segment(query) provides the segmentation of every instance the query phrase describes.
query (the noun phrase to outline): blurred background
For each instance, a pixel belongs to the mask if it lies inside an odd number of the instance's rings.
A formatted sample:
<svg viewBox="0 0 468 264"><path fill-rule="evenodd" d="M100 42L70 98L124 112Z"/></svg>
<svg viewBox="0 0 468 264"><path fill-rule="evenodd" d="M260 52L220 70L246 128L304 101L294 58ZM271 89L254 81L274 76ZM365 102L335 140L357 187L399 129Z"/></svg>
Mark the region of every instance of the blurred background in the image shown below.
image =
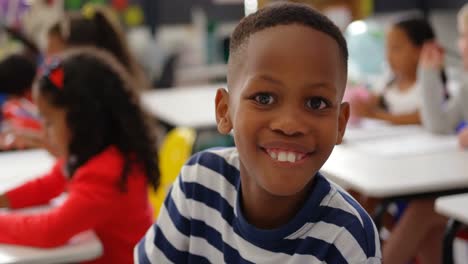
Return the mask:
<svg viewBox="0 0 468 264"><path fill-rule="evenodd" d="M25 42L17 38L11 31L18 31L40 49L44 48L46 31L65 11L79 10L88 3L108 5L113 11L114 16L124 28L132 50L155 87L159 88L220 82L225 80L229 37L235 25L244 15L275 1L259 0L173 0L169 1L157 0L0 0L0 58L7 54L24 48ZM456 50L456 12L466 0L395 0L391 1L377 0L310 0L297 2L306 2L320 9L339 25L345 33L349 43L350 53L350 81L363 82L370 87L379 87L379 79L385 79L386 68L384 54L384 39L386 26L394 20L403 16L418 13L429 18L435 27L439 40L445 48L449 65L457 66L460 62ZM449 74L456 74L455 70L448 70Z"/></svg>

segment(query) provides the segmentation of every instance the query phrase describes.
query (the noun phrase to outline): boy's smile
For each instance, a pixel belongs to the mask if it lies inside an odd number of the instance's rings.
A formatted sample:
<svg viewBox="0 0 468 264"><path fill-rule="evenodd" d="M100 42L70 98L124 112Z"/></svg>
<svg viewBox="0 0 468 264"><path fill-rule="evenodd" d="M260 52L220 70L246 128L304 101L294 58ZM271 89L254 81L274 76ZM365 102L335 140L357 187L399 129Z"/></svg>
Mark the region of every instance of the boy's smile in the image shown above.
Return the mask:
<svg viewBox="0 0 468 264"><path fill-rule="evenodd" d="M276 161L275 166L285 166L287 167L298 166L304 163L304 161L312 155L314 151L309 147L303 146L299 144L293 142L283 141L272 141L267 143L264 143L259 146L262 151L274 161Z"/></svg>
<svg viewBox="0 0 468 264"><path fill-rule="evenodd" d="M223 133L227 133L234 128L234 137L241 163L241 179L244 196L251 196L248 200L263 200L268 197L298 198L303 199L307 194L313 178L329 156L335 144L340 143L344 132L349 112L347 104L340 104L346 81L346 75L337 43L328 35L305 26L298 25L274 26L256 33L248 39L241 56L246 59L233 67L234 80L228 93L224 90L219 90L216 98L218 129Z"/></svg>

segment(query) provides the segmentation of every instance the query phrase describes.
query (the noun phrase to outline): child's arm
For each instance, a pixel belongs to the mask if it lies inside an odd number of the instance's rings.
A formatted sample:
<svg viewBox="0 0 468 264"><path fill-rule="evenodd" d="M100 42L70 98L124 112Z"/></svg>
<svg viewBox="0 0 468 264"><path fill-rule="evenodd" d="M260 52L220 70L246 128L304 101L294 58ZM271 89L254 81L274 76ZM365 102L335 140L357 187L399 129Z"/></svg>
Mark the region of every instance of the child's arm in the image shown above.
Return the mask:
<svg viewBox="0 0 468 264"><path fill-rule="evenodd" d="M410 114L405 114L397 115L391 114L385 111L378 109L374 111L373 112L369 117L378 119L386 121L391 123L395 125L403 125L416 124L420 124L421 120L419 112L415 112Z"/></svg>
<svg viewBox="0 0 468 264"><path fill-rule="evenodd" d="M147 232L140 242L136 246L134 252L134 259L135 263L148 263L149 258L155 261L159 261L162 263L170 262L177 263L187 263L187 256L189 251L190 229L190 224L191 220L188 207L182 180L178 177L168 194L162 207L156 222Z"/></svg>
<svg viewBox="0 0 468 264"><path fill-rule="evenodd" d="M64 191L66 183L66 179L62 172L63 162L57 162L49 173L39 178L30 181L18 187L13 189L2 195L2 202L0 202L0 207L8 207L13 209L26 207L45 204L62 193Z"/></svg>
<svg viewBox="0 0 468 264"><path fill-rule="evenodd" d="M45 149L52 155L57 157L57 153L53 148L47 141L42 131L37 131L25 129L21 130L17 130L5 131L0 134L0 149L5 150L18 149L41 148Z"/></svg>
<svg viewBox="0 0 468 264"><path fill-rule="evenodd" d="M100 177L94 177L90 174L86 181L74 182L73 186L70 185L68 197L63 204L46 212L37 214L0 214L0 243L14 244L41 247L56 247L64 244L73 236L81 232L94 228L99 224L112 217L118 207L118 200L121 193L116 184L112 184Z"/></svg>
<svg viewBox="0 0 468 264"><path fill-rule="evenodd" d="M443 63L443 55L439 48L433 43L429 43L424 45L421 55L420 66L418 70L418 81L420 82L422 99L421 110L421 117L423 125L432 132L437 133L452 133L458 123L462 118L461 114L462 96L451 97L449 101L444 103L445 99L442 87L444 86L440 77L440 69Z"/></svg>
<svg viewBox="0 0 468 264"><path fill-rule="evenodd" d="M410 114L404 114L398 115L392 114L382 109L378 102L380 101L380 97L373 95L365 102L356 102L352 107L353 114L363 117L372 118L386 121L396 125L420 124L421 120L419 112L415 112Z"/></svg>
<svg viewBox="0 0 468 264"><path fill-rule="evenodd" d="M1 194L3 195L0 195L0 208L7 208L9 207L9 203L8 199L5 194Z"/></svg>

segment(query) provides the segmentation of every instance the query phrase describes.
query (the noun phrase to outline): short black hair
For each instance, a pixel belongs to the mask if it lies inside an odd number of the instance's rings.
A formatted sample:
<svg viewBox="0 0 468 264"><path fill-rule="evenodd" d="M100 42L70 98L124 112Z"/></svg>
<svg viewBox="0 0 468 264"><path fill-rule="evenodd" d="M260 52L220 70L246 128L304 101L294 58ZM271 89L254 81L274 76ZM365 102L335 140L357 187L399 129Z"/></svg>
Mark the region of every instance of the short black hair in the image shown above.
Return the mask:
<svg viewBox="0 0 468 264"><path fill-rule="evenodd" d="M230 63L237 55L236 53L249 38L253 34L266 29L280 25L284 25L297 24L306 26L324 33L334 39L338 44L345 71L347 73L348 50L346 41L339 28L329 19L318 11L307 5L295 3L280 3L266 7L242 19L232 34L230 44Z"/></svg>
<svg viewBox="0 0 468 264"><path fill-rule="evenodd" d="M405 33L412 44L420 48L424 43L428 41L432 41L436 39L436 36L432 27L428 20L423 18L415 17L413 18L407 18L399 21L394 24L394 26L400 29Z"/></svg>
<svg viewBox="0 0 468 264"><path fill-rule="evenodd" d="M36 74L36 65L31 59L24 55L18 54L14 54L6 57L0 61L0 93L9 95L22 96L26 91L30 90Z"/></svg>
<svg viewBox="0 0 468 264"><path fill-rule="evenodd" d="M159 180L159 168L157 162L157 148L152 119L143 110L137 93L133 79L116 58L106 51L90 48L81 48L79 49L71 49L61 55L58 66L63 70L63 80L60 86L51 81L50 72L45 65L44 73L39 79L36 88L41 96L50 104L66 111L66 120L71 133L71 141L68 147L70 158L67 163L68 172L72 175L82 165L109 146L116 146L120 152L124 154L125 161L120 183L120 189L125 190L131 164L141 164L145 171L148 183L157 188Z"/></svg>

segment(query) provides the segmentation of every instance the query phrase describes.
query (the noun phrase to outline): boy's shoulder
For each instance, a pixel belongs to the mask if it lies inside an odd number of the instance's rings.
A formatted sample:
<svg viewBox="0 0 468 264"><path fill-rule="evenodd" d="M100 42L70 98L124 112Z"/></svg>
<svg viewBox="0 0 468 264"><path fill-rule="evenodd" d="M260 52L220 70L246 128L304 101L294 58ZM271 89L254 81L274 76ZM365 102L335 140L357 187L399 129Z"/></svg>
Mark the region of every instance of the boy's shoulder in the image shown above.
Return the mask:
<svg viewBox="0 0 468 264"><path fill-rule="evenodd" d="M228 148L212 148L195 153L186 163L182 168L180 177L183 182L219 181L225 182L234 186L236 186L239 180L239 159L237 149L233 146Z"/></svg>
<svg viewBox="0 0 468 264"><path fill-rule="evenodd" d="M339 186L321 176L323 186L328 184L329 188L328 194L320 201L321 214L317 222L322 222L337 227L338 233L334 234L336 241L332 242L341 244L344 240L348 244L355 244L355 248L361 248L364 254L368 257L376 257L377 259L381 258L379 235L372 219L368 214L355 199L351 197L348 193Z"/></svg>
<svg viewBox="0 0 468 264"><path fill-rule="evenodd" d="M239 166L239 158L237 148L233 147L218 147L216 148L210 148L196 153L192 155L190 159L188 160L187 165L192 165L197 163L202 164L206 166L211 167L222 164L232 166L238 168Z"/></svg>

